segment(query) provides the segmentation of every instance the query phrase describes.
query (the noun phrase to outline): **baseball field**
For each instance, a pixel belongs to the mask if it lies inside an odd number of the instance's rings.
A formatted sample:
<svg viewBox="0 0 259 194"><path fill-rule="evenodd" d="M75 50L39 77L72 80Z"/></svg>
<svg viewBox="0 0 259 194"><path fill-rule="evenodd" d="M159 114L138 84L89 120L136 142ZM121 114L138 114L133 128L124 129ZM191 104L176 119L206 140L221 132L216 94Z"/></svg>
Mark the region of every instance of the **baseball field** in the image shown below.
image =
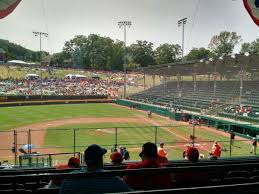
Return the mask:
<svg viewBox="0 0 259 194"><path fill-rule="evenodd" d="M147 141L156 142L165 142L165 148L168 153L168 159L182 159L182 153L189 141L189 137L192 132L193 127L187 123L174 121L158 115L152 115L152 118L148 118L146 112L141 111L124 107L114 104L67 104L63 105L24 106L16 107L4 107L0 108L0 160L7 159L12 160L13 156L11 149L13 145L13 130L17 130L17 137L18 147L28 143L28 131L30 128L31 143L35 145L34 151L45 153L72 152L76 144L76 151L81 152L89 145L94 143L99 144L110 150L116 142L118 146L125 146L129 151L132 160L139 160L138 155L141 149L141 145ZM207 157L212 145L215 140L220 142L224 149L222 156L226 157L230 156L229 134L215 129L202 126L196 126L195 133L198 150ZM250 155L250 142L238 136L231 150L231 156L246 156ZM105 160L109 162L109 154L106 154Z"/></svg>

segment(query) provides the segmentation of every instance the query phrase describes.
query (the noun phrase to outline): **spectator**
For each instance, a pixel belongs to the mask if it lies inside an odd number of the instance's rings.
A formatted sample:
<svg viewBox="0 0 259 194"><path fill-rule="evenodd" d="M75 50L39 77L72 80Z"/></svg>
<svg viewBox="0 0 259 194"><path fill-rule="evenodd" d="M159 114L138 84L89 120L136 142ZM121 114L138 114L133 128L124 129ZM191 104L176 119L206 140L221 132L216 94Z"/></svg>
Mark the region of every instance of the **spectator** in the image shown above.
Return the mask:
<svg viewBox="0 0 259 194"><path fill-rule="evenodd" d="M174 176L177 187L181 187L194 186L207 184L209 179L208 178L208 173L206 172L198 172L200 171L194 172L185 171ZM185 155L185 158L192 163L197 163L199 159L199 153L198 149L194 147L188 146L187 150L184 151Z"/></svg>
<svg viewBox="0 0 259 194"><path fill-rule="evenodd" d="M211 153L210 154L210 158L212 158L216 159L220 158L221 154L221 147L218 143L218 142L215 141L215 142L212 147Z"/></svg>
<svg viewBox="0 0 259 194"><path fill-rule="evenodd" d="M149 175L151 174L145 175L146 174L140 175L128 176L124 176L124 180L128 185L134 189L139 190L161 189L163 189L172 188L172 178L170 174L168 173L165 174L159 174ZM153 143L147 142L149 143L145 143L142 147L142 152L138 155L142 158L142 162L134 164L128 164L128 165L127 169L131 169L152 168L160 168L161 166L157 161L157 155L158 157L157 150L157 146Z"/></svg>
<svg viewBox="0 0 259 194"><path fill-rule="evenodd" d="M249 153L256 155L257 143L257 139L255 137L252 139L252 143L251 152Z"/></svg>
<svg viewBox="0 0 259 194"><path fill-rule="evenodd" d="M198 161L200 154L199 156L199 152L198 149L192 146L188 145L186 149L187 150L184 150L183 154L183 158L188 159L186 160L190 160L189 161L194 163Z"/></svg>
<svg viewBox="0 0 259 194"><path fill-rule="evenodd" d="M193 163L196 163L198 161L199 157L199 152L197 148L193 147L189 147L188 152L187 150L186 156L189 161Z"/></svg>
<svg viewBox="0 0 259 194"><path fill-rule="evenodd" d="M69 160L67 165L60 165L55 168L60 170L64 169L67 169L80 168L80 161L79 159L75 157L71 157ZM55 188L59 188L62 182L62 180L58 179L54 179L50 181L49 184L44 187L46 189Z"/></svg>
<svg viewBox="0 0 259 194"><path fill-rule="evenodd" d="M168 154L167 153L164 149L164 144L165 143L161 142L159 147L158 148L158 155L162 157L167 157Z"/></svg>
<svg viewBox="0 0 259 194"><path fill-rule="evenodd" d="M62 194L67 194L74 193L72 194L94 193L107 193L124 192L131 191L133 190L118 177L105 177L101 176L103 177L92 177L90 178L84 177L72 179L66 179L63 183L61 187L60 192ZM99 172L103 171L103 156L106 154L107 150L100 147L99 145L95 144L91 145L85 150L84 155L84 159L87 166L87 172Z"/></svg>
<svg viewBox="0 0 259 194"><path fill-rule="evenodd" d="M122 165L123 157L119 152L115 152L110 155L111 163L116 166Z"/></svg>

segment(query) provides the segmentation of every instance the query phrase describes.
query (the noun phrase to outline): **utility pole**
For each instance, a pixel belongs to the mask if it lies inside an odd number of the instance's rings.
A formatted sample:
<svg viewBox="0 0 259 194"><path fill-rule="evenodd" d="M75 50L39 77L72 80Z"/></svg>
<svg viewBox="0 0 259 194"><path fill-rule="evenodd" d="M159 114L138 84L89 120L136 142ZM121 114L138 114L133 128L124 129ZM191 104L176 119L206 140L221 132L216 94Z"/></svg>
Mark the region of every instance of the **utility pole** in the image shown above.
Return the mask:
<svg viewBox="0 0 259 194"><path fill-rule="evenodd" d="M121 29L122 26L124 29L124 98L126 98L126 94L127 80L127 66L126 62L127 64L126 59L126 30L128 26L129 28L132 24L131 21L120 21L119 20L118 25Z"/></svg>
<svg viewBox="0 0 259 194"><path fill-rule="evenodd" d="M39 36L40 40L40 64L42 60L42 36L48 37L48 33L42 32L33 32L33 33L36 37ZM41 83L41 99L43 99L43 93L42 86L43 88L42 84L43 80L42 82L42 71L40 71Z"/></svg>
<svg viewBox="0 0 259 194"><path fill-rule="evenodd" d="M185 25L187 22L187 18L184 18L178 21L178 27L181 27L182 25L182 63L184 60L184 43L185 29Z"/></svg>

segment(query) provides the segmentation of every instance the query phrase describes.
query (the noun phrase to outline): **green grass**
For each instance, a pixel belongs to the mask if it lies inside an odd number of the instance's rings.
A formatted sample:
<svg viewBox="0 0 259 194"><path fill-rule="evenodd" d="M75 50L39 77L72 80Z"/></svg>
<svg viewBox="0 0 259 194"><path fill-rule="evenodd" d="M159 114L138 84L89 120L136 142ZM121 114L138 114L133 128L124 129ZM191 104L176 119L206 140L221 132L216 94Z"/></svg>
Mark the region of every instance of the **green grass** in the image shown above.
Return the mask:
<svg viewBox="0 0 259 194"><path fill-rule="evenodd" d="M96 123L86 124L66 125L55 128L51 128L47 129L44 145L51 147L60 146L64 147L55 149L61 152L66 151L70 152L73 151L73 128L76 128L76 144L77 146L76 151L82 152L89 145L94 143L99 144L110 150L115 143L115 127L118 127L118 140L117 144L125 146L130 150L131 159L135 160L139 160L139 154L142 144L148 141L155 142L155 128L146 126L153 126L155 123L132 123L128 122L120 123L111 122L109 123ZM68 104L66 105L54 105L34 106L12 107L0 108L0 122L1 130L6 130L30 124L53 120L80 117L101 117L112 118L116 117L125 118L139 118L136 116L145 116L147 114L121 107L116 107L110 104ZM182 159L182 153L187 142L168 131L167 128L159 127L157 131L157 142L166 142L166 146L165 148L169 154L169 159L171 160ZM195 135L203 140L211 141L206 145L212 145L212 141L227 141L230 139L218 134L205 131L197 128ZM249 156L250 146L251 145L246 142L235 142L232 152L232 156ZM192 126L190 125L184 126L173 122L169 129L187 139L192 132ZM171 122L167 119L153 115L153 120L160 125L166 125ZM221 143L228 151L221 153L223 157L229 157L229 142L225 142ZM109 152L105 157L105 161L109 161ZM208 155L208 151L200 151L206 156ZM100 130L102 131L96 129L105 127L106 131ZM174 143L181 141L181 143ZM32 143L37 144L37 142L33 142Z"/></svg>
<svg viewBox="0 0 259 194"><path fill-rule="evenodd" d="M80 130L76 130L76 145L81 145L75 149L78 151L83 152L86 147L91 144L98 144L104 147L109 150L112 148L115 143L115 139L116 137L115 132L117 126L117 144L119 145L126 146L130 151L131 155L131 159L138 160L139 158L138 154L143 143L150 141L151 142L155 142L155 127L151 127L152 125L147 123L146 125L141 124L137 123L91 123L93 124L67 125L56 128L48 128L45 140L45 145L50 147L58 145L65 147L60 149L62 151L69 152L73 151L73 128L77 128ZM164 130L165 129L160 128L158 133L159 139L177 141L177 137L176 137ZM172 151L168 150L170 155L171 155L170 159L177 159L182 151L183 150L177 149L173 149ZM72 129L70 130L64 130L66 129Z"/></svg>
<svg viewBox="0 0 259 194"><path fill-rule="evenodd" d="M75 149L78 151L83 152L87 146L94 143L102 146L109 150L112 148L115 143L115 128L118 127L118 133L117 144L119 145L126 146L130 151L131 159L136 160L140 160L138 155L142 144L149 141L155 142L155 128L150 125L146 125L135 123L91 123L93 124L68 125L57 128L52 128L48 129L45 141L45 146L65 146L60 150L67 152L73 152L73 131L71 130L65 131L61 129L70 129L77 128L80 130L76 130L76 146L81 145ZM166 149L169 155L168 159L173 160L182 159L182 152L187 141L179 138L173 134L167 131L165 127L159 127L157 134L157 142L166 142ZM197 130L196 133L198 137L202 137L203 140L212 142L198 142L201 144L205 144L212 145L214 140L221 141L227 141L229 138L216 134ZM234 147L232 147L232 156L249 156L250 146L247 142L236 142ZM192 128L188 126L173 126L173 131L187 138L189 137ZM229 157L229 143L225 142L220 142L228 151L222 153L222 157ZM201 149L200 152L207 157L209 152ZM99 132L98 128L108 130L108 132ZM109 162L109 152L104 159ZM175 143L180 142L182 143Z"/></svg>
<svg viewBox="0 0 259 194"><path fill-rule="evenodd" d="M134 117L133 112L127 109L123 108L115 107L110 104L71 104L67 105L55 105L33 106L7 107L0 107L0 130L6 130L39 122L54 120L71 118L80 117Z"/></svg>

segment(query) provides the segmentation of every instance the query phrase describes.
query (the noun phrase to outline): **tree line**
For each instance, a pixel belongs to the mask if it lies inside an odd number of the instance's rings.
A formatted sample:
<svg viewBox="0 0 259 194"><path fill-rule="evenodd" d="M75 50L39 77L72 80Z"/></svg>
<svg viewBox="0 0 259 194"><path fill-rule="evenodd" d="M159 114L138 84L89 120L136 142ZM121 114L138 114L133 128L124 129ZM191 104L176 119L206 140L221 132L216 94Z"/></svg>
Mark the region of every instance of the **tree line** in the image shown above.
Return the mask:
<svg viewBox="0 0 259 194"><path fill-rule="evenodd" d="M22 60L30 62L33 62L40 61L41 57L42 56L49 55L49 53L45 52L33 51L25 48L17 44L12 43L7 40L0 39L0 48L1 52L4 52L5 54L6 61L11 60Z"/></svg>
<svg viewBox="0 0 259 194"><path fill-rule="evenodd" d="M52 55L50 64L53 66L65 66L69 67L90 69L109 70L123 70L124 58L124 42L118 40L114 40L108 37L104 37L95 34L91 34L87 36L83 35L78 35L65 43L62 52L56 53ZM182 60L181 57L182 51L180 45L166 43L154 48L154 43L142 40L138 40L134 43L126 47L126 61L128 70L138 67L143 67L161 64L173 63ZM187 61L204 59L214 57L221 57L225 55L231 55L234 51L237 45L241 44L240 54L243 54L247 52L252 53L259 53L259 38L252 42L246 42L242 43L242 38L235 32L230 32L224 31L212 37L207 47L195 48L191 49L189 53L183 59ZM8 59L22 59L32 61L40 61L41 55L49 55L45 51L44 53L34 52L17 45L4 40L0 40L0 48L3 48L7 53Z"/></svg>

